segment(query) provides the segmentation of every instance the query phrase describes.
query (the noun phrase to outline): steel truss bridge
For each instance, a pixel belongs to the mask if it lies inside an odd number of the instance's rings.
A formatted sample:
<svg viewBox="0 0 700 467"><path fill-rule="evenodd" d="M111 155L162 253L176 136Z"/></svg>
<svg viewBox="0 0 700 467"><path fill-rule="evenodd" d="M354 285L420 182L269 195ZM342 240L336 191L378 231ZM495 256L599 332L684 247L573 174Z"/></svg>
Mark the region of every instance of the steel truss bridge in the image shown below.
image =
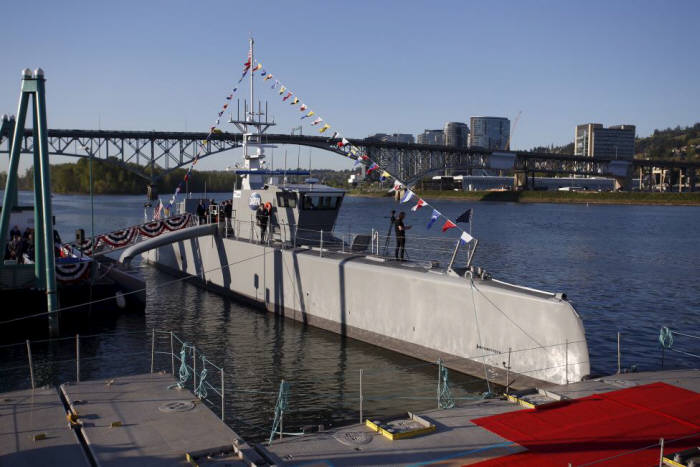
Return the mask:
<svg viewBox="0 0 700 467"><path fill-rule="evenodd" d="M539 174L613 177L623 184L634 174L650 173L653 167L681 172L690 181L689 185L693 190L700 163L663 160L637 160L627 161L559 154L527 152L523 151L495 152L470 148L459 148L450 146L387 142L369 139L349 139L353 144L384 168L410 185L431 174L458 175L481 169L515 174L517 185L527 187L529 175ZM122 167L140 176L152 184L171 171L191 164L198 151L200 159L241 147L242 137L240 133L214 133L207 142L207 133L199 132L128 131L49 129L49 152L54 155L88 158L93 157ZM337 140L316 136L277 134L266 134L263 140L266 144L307 146L347 156L347 152L337 146ZM0 153L9 153L9 142L14 126L14 120L3 120L0 132ZM34 145L32 130L26 129L22 141L22 153L32 153Z"/></svg>

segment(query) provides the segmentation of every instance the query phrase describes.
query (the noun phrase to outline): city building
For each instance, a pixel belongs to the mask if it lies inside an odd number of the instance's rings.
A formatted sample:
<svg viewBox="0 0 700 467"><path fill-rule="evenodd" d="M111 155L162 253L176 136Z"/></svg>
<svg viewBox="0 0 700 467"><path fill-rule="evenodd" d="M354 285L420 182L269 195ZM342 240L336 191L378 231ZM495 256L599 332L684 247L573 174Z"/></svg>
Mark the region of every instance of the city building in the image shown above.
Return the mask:
<svg viewBox="0 0 700 467"><path fill-rule="evenodd" d="M430 130L426 129L422 134L417 135L417 140L418 144L444 145L444 134L443 130Z"/></svg>
<svg viewBox="0 0 700 467"><path fill-rule="evenodd" d="M634 149L635 129L635 125L616 125L605 128L602 124L594 123L576 125L574 144L574 154L589 157L597 157L615 159L631 160L634 156Z"/></svg>
<svg viewBox="0 0 700 467"><path fill-rule="evenodd" d="M489 150L505 150L509 144L510 132L510 119L501 117L489 117L477 116L470 118L470 124L471 130L469 142L469 146L483 148Z"/></svg>
<svg viewBox="0 0 700 467"><path fill-rule="evenodd" d="M411 143L415 143L414 135L410 134L404 134L396 133L392 134L379 133L369 136L367 139L385 142Z"/></svg>
<svg viewBox="0 0 700 467"><path fill-rule="evenodd" d="M444 136L444 144L449 146L462 147L468 147L469 128L466 123L458 122L446 122L443 130Z"/></svg>

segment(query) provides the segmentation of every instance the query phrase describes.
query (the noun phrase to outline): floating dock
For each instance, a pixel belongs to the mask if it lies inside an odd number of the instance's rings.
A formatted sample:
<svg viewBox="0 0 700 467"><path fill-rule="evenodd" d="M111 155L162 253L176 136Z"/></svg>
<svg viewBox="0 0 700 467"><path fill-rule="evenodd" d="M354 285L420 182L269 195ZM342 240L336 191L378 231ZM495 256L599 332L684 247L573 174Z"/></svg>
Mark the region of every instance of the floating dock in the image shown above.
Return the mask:
<svg viewBox="0 0 700 467"><path fill-rule="evenodd" d="M524 465L576 465L594 462L598 465L649 465L658 463L662 437L665 441L662 455L667 465L685 465L674 461L688 454L700 441L700 370L675 370L654 372L618 374L567 385L553 385L511 394L511 401L504 398L471 401L454 408L381 419L372 418L354 425L250 446L187 389L176 390L174 377L164 374L149 374L61 385L60 390L46 388L0 394L0 465L42 466L51 464L116 466L213 465L241 466L266 465L346 466L355 465Z"/></svg>
<svg viewBox="0 0 700 467"><path fill-rule="evenodd" d="M599 465L656 465L659 460L659 440L665 438L665 457L670 460L673 453L696 445L700 439L700 370L676 370L670 371L620 374L567 385L552 385L514 396L513 401L494 399L470 402L456 408L424 412L419 416L436 427L435 431L418 436L391 440L376 428L377 423L359 424L304 436L274 440L271 445L259 446L265 456L282 465L348 466L355 465L513 465L578 465L585 462L602 461ZM384 426L391 425L392 420L380 420ZM600 406L601 413L592 410Z"/></svg>
<svg viewBox="0 0 700 467"><path fill-rule="evenodd" d="M146 374L98 381L62 384L58 393L55 389L40 389L8 393L1 396L0 419L3 429L0 438L0 465L44 466L58 463L62 465L138 466L185 465L188 461L193 465L224 464L230 466L261 465L265 463L255 450L216 416L208 407L188 390L174 388L176 381L170 374Z"/></svg>
<svg viewBox="0 0 700 467"><path fill-rule="evenodd" d="M40 388L33 390L25 390L0 394L0 464L8 466L40 467L55 464L59 458L64 465L79 466L90 466L89 462L74 431L67 428L67 421L65 408L55 388Z"/></svg>

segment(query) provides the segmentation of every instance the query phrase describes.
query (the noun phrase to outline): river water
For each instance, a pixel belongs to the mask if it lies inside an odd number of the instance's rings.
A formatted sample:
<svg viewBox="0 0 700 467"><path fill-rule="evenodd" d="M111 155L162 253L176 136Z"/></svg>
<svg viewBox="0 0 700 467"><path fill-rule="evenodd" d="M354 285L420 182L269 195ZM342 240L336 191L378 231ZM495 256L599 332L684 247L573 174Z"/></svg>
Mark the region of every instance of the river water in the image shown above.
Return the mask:
<svg viewBox="0 0 700 467"><path fill-rule="evenodd" d="M698 335L700 331L700 207L490 203L439 200L435 204L439 210L453 219L469 207L474 209L472 233L480 241L474 262L501 280L554 292L565 292L584 320L594 374L611 373L617 370L617 331L621 332L622 366L643 370L660 368L659 328L664 326ZM317 424L333 425L357 421L359 412L359 372L363 369L364 415L377 416L436 407L436 366L253 309L157 271L149 266L140 266L148 287L145 316L125 315L92 331L114 335L81 338L81 379L105 378L149 370L152 329L170 330L195 345L210 361L225 366L226 421L246 439L261 440L269 429L281 378L290 382L289 410L285 416L285 431L297 431L302 425ZM428 206L415 213L389 199L347 197L341 209L336 232L368 232L374 227L385 233L391 209L407 210L407 246L409 257L446 261L458 234L452 231L442 234L438 225L425 229L432 209ZM96 196L94 204L95 232L100 233L143 222L143 196ZM73 340L33 343L38 381L45 384L74 379ZM58 230L66 241L72 238L77 227L91 230L91 204L88 196L55 195L53 201ZM25 347L1 347L5 373L1 390L27 385ZM470 398L488 389L484 381L450 372L450 386L454 397ZM156 355L156 369L171 369L169 334L156 334ZM664 364L671 367L697 366L697 359L667 351ZM700 341L677 337L674 347L700 355ZM212 369L209 379L218 388L219 375ZM31 202L31 193L20 193L20 201ZM211 403L218 409L217 395L210 392ZM227 194L215 194L215 198L224 200Z"/></svg>

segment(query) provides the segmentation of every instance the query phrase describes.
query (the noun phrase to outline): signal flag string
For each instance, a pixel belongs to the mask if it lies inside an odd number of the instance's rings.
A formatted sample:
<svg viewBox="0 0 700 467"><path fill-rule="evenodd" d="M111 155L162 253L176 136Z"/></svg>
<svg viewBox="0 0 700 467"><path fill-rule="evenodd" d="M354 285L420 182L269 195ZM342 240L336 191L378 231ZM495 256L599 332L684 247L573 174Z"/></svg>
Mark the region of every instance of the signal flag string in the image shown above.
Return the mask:
<svg viewBox="0 0 700 467"><path fill-rule="evenodd" d="M342 151L342 155L355 161L353 167L362 164L365 168L366 176L378 170L380 182L392 178L394 182L391 192L399 192L403 189L405 190L400 203L406 203L417 197L417 204L410 210L414 212L425 206L433 207L431 218L427 226L428 230L439 218L445 218L442 228L442 232L455 228L461 231L460 242L465 244L475 239L469 233L458 226L457 222L463 222L466 215L471 226L472 209L459 216L456 223L414 193L409 186L369 157L342 135L341 131L335 130L328 141L338 140L334 145ZM297 107L303 114L301 120L314 116L318 117L310 123L313 127L323 124L319 129L319 133L323 134L332 127L329 123L319 116L304 103L301 98L280 81L271 73L267 72L259 61L252 70L263 69L259 76L264 81L275 79L270 89L277 89L284 103L294 95L291 105ZM249 56L247 67L251 66Z"/></svg>

